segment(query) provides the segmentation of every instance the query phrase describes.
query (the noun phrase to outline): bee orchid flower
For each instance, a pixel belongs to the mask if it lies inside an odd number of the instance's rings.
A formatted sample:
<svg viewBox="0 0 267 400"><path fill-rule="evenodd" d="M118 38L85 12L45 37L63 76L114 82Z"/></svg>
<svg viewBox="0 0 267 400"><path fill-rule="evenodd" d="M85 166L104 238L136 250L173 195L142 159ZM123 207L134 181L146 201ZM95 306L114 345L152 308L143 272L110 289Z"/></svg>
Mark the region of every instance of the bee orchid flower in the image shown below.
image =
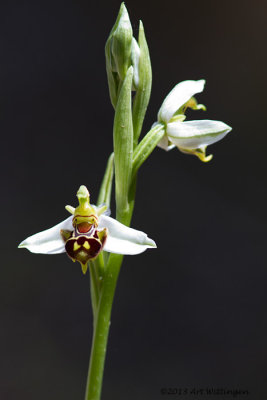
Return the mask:
<svg viewBox="0 0 267 400"><path fill-rule="evenodd" d="M80 262L84 274L87 270L87 262L97 257L102 250L113 253L128 255L135 255L143 252L148 248L156 248L156 243L143 232L127 227L114 219L107 215L107 206L102 206L98 207L90 204L90 196L86 186L81 186L77 193L79 204L77 208L66 206L66 209L73 215L51 228L31 236L20 243L19 248L26 248L33 253L50 254L57 254L66 252L69 257L74 261Z"/></svg>
<svg viewBox="0 0 267 400"><path fill-rule="evenodd" d="M203 91L206 80L199 80L197 81L189 80L178 83L165 99L158 113L158 122L154 123L153 127L162 123L165 127L165 135L157 145L167 151L176 146L182 152L195 155L202 161L207 162L212 158L212 155L206 156L206 147L222 139L226 134L230 132L232 128L226 124L220 121L208 120L184 121L186 117L184 114L187 108L191 108L195 110L206 110L205 106L197 103L194 95Z"/></svg>

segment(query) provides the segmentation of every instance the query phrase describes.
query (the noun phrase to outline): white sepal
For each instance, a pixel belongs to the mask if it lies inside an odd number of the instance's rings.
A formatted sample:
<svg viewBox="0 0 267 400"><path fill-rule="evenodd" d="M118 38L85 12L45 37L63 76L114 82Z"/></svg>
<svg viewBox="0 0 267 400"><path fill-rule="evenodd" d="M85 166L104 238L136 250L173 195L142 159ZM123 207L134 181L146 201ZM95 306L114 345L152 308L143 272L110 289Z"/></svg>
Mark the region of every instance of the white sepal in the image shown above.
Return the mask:
<svg viewBox="0 0 267 400"><path fill-rule="evenodd" d="M173 144L168 144L170 143L167 135L165 134L162 139L158 142L157 146L161 148L166 151L169 151L175 147L177 147Z"/></svg>
<svg viewBox="0 0 267 400"><path fill-rule="evenodd" d="M72 221L72 215L62 222L56 225L51 228L38 233L31 236L26 239L20 243L19 248L27 248L30 252L34 253L49 254L57 254L65 252L65 244L61 236L60 231L61 229L66 230L73 230Z"/></svg>
<svg viewBox="0 0 267 400"><path fill-rule="evenodd" d="M195 121L177 122L172 122L167 125L167 133L169 138L172 143L179 147L186 149L196 149L200 147L209 145L218 141L222 139L232 128L226 124L220 121L204 120L199 120Z"/></svg>
<svg viewBox="0 0 267 400"><path fill-rule="evenodd" d="M104 250L108 252L127 255L133 255L138 254L144 252L148 248L156 248L156 243L151 239L143 232L127 227L116 220L108 216L102 215L99 221L99 225L98 229L108 228L108 234Z"/></svg>
<svg viewBox="0 0 267 400"><path fill-rule="evenodd" d="M104 249L105 251L119 254L132 255L142 253L148 248L155 248L156 246L155 242L151 239L143 232L125 226L114 219L104 214L100 216L98 229L100 230L104 228L108 228L108 237ZM29 237L19 244L18 248L26 248L33 253L48 254L57 254L65 252L65 244L60 233L61 229L73 231L72 220L72 215L70 217L53 227L44 231L38 233Z"/></svg>
<svg viewBox="0 0 267 400"><path fill-rule="evenodd" d="M177 110L178 110L189 100L197 93L199 93L203 91L205 83L204 79L196 81L190 80L184 81L176 85L165 99L158 113L158 121L168 123Z"/></svg>
<svg viewBox="0 0 267 400"><path fill-rule="evenodd" d="M170 143L166 133L165 134L162 138L158 143L157 146L161 148L166 151L168 151L174 148L176 146ZM158 122L154 122L151 128L152 129L158 125L160 124Z"/></svg>

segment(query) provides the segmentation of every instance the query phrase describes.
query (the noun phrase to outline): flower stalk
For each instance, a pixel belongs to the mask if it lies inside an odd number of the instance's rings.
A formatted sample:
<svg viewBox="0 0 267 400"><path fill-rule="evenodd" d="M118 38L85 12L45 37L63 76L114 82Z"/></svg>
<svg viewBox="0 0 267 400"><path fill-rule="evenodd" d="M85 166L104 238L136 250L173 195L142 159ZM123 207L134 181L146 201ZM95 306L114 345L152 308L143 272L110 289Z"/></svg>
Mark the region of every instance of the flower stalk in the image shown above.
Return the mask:
<svg viewBox="0 0 267 400"><path fill-rule="evenodd" d="M106 272L96 313L94 319L94 329L89 368L86 389L85 400L99 400L101 395L105 358L109 331L112 306L117 282L123 258L123 255L111 254L109 260L107 267L107 272Z"/></svg>
<svg viewBox="0 0 267 400"><path fill-rule="evenodd" d="M80 262L84 275L89 268L91 300L93 315L93 336L85 396L85 400L100 400L112 308L117 282L124 255L133 255L141 253L147 249L156 247L156 243L143 232L130 228L134 208L138 170L157 146L167 150L177 147L183 153L196 155L201 161L208 162L212 156L206 156L206 146L221 140L232 128L220 121L205 120L184 122L186 109L205 110L205 106L197 103L194 95L203 92L205 81L185 81L176 85L163 102L158 113L157 121L140 141L140 136L150 97L152 81L152 73L149 52L142 22L140 20L138 41L134 38L131 24L126 7L122 2L119 13L105 46L106 68L111 103L115 111L113 127L113 139L114 151L109 157L100 189L96 206L90 203L90 194L85 186L81 186L77 193L79 204L76 208L71 206L65 206L71 216L54 227L30 236L19 245L34 253L53 254L66 253L72 260ZM108 216L114 175L115 182L116 220Z"/></svg>

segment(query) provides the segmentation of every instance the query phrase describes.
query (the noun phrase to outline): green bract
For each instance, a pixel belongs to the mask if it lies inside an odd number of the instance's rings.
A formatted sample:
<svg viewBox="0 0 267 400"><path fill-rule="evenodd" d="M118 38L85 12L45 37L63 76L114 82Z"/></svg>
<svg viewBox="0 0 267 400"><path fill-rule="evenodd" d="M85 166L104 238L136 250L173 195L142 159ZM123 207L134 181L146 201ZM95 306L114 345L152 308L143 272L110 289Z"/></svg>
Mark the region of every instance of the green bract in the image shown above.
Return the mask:
<svg viewBox="0 0 267 400"><path fill-rule="evenodd" d="M149 51L145 36L144 29L142 22L140 20L139 31L139 35L138 42L140 49L140 55L138 67L138 85L134 99L133 106L133 119L134 141L134 146L136 146L141 132L142 126L147 108L149 101L151 92L152 80L152 72Z"/></svg>
<svg viewBox="0 0 267 400"><path fill-rule="evenodd" d="M98 197L97 204L98 206L102 204L105 204L108 208L110 205L112 187L114 171L114 153L111 153L111 154L108 160L105 173L103 178Z"/></svg>
<svg viewBox="0 0 267 400"><path fill-rule="evenodd" d="M128 70L119 95L115 113L113 133L114 145L115 176L116 194L116 202L117 218L119 214L121 219L124 220L125 214L129 211L128 196L132 173L133 134L131 103L132 102L131 95L131 91L133 75L133 69L131 66Z"/></svg>

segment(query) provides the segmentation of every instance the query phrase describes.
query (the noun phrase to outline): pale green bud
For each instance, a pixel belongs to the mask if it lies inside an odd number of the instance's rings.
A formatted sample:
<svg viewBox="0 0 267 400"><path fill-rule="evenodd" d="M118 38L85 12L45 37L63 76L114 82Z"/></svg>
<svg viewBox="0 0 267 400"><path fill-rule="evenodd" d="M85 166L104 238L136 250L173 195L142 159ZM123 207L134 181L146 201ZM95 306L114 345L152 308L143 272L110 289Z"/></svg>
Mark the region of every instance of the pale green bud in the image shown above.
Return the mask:
<svg viewBox="0 0 267 400"><path fill-rule="evenodd" d="M132 42L131 57L131 61L133 68L133 90L137 90L138 89L139 81L139 68L140 52L140 48L135 38L133 36Z"/></svg>
<svg viewBox="0 0 267 400"><path fill-rule="evenodd" d="M132 37L132 28L128 13L126 8L124 4L122 4L121 9L121 13L118 24L112 36L111 41L111 52L113 72L117 72L119 76L120 80L124 80L128 69L131 64Z"/></svg>
<svg viewBox="0 0 267 400"><path fill-rule="evenodd" d="M119 12L117 19L111 31L105 46L106 67L109 87L111 101L115 109L118 98L120 85L125 78L128 69L132 64L131 55L132 57L132 41L133 37L132 32L132 28L128 13L124 3L122 3Z"/></svg>

